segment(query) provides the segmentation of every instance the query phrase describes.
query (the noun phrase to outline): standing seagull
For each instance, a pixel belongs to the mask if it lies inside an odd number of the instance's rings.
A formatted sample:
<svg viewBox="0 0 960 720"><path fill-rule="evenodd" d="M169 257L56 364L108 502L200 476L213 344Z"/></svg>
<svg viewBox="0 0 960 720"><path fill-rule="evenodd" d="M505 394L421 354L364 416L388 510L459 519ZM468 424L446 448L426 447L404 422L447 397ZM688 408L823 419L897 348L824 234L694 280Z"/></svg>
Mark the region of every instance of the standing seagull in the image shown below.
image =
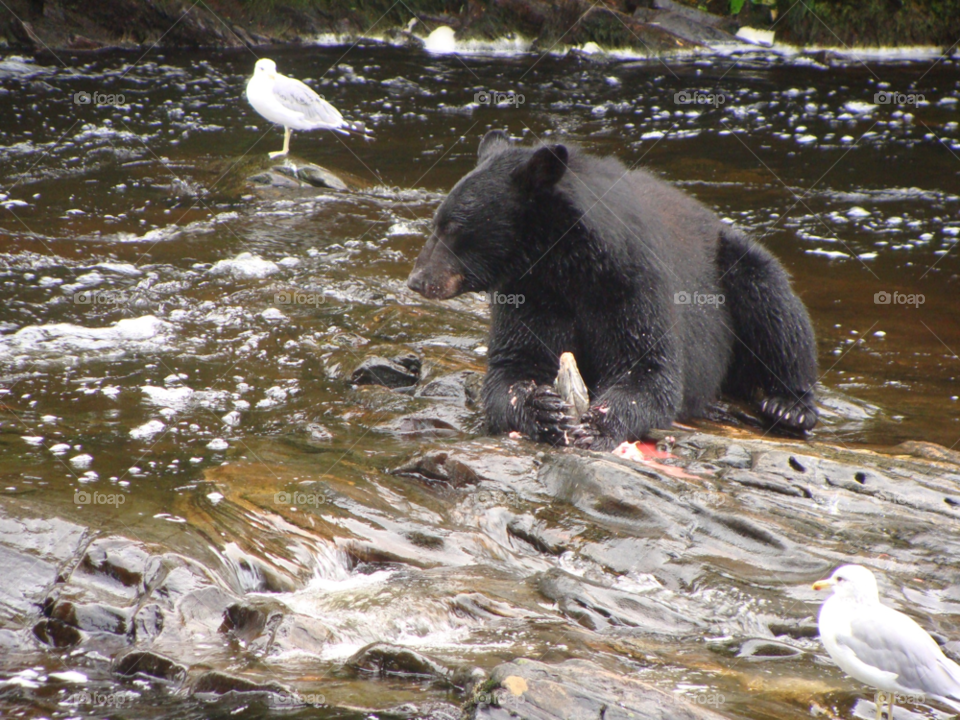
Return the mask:
<svg viewBox="0 0 960 720"><path fill-rule="evenodd" d="M855 679L877 689L876 698L877 720L881 718L883 702L889 701L888 719L893 720L894 702L898 695L928 695L960 712L960 665L947 658L933 638L908 616L880 603L876 580L870 569L857 565L844 565L835 570L830 578L813 584L814 590L833 589L833 594L822 604L818 621L820 636L829 654L842 670Z"/></svg>
<svg viewBox="0 0 960 720"><path fill-rule="evenodd" d="M259 59L256 64L253 77L249 81L246 88L247 99L256 111L269 121L284 126L285 132L283 150L269 153L270 158L286 156L289 151L289 142L293 129L301 130L325 129L348 134L352 130L364 132L362 125L348 123L334 107L301 81L277 73L275 62L269 59Z"/></svg>

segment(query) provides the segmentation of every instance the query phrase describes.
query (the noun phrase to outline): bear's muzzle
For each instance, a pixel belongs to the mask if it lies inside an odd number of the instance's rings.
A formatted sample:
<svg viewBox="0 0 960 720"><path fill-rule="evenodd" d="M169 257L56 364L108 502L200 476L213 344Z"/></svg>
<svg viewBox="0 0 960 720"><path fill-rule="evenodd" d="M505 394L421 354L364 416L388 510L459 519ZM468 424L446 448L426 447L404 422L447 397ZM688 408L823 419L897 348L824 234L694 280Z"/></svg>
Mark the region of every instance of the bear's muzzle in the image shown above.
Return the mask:
<svg viewBox="0 0 960 720"><path fill-rule="evenodd" d="M415 262L414 268L407 281L407 286L428 299L448 299L463 293L464 277L460 263L450 249L434 234L430 238Z"/></svg>

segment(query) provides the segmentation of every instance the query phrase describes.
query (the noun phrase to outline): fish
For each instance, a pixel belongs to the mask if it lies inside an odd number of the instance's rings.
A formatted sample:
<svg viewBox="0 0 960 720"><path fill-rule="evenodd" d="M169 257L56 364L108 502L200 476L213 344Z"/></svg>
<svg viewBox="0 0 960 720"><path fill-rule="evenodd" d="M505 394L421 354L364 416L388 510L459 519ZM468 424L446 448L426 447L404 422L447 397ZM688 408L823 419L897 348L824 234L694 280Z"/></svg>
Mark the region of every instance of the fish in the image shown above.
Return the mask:
<svg viewBox="0 0 960 720"><path fill-rule="evenodd" d="M579 422L582 416L589 408L590 400L588 390L579 371L574 355L569 352L563 352L559 360L559 370L554 384L558 394L569 407L574 421Z"/></svg>

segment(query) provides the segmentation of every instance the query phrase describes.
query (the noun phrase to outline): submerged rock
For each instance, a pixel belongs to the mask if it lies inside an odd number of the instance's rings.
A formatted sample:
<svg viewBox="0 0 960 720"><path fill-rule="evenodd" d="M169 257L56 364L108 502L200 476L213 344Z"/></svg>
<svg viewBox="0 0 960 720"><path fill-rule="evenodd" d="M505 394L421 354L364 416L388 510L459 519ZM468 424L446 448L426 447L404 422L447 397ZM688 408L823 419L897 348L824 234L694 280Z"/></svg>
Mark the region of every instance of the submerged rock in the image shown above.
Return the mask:
<svg viewBox="0 0 960 720"><path fill-rule="evenodd" d="M386 643L374 643L363 648L348 660L346 665L354 670L384 676L415 676L447 679L451 671L422 654L411 649Z"/></svg>
<svg viewBox="0 0 960 720"><path fill-rule="evenodd" d="M263 683L218 671L209 671L200 676L193 685L192 690L193 694L203 694L222 695L230 693L271 693L281 695L291 695L291 691L280 683L274 682Z"/></svg>
<svg viewBox="0 0 960 720"><path fill-rule="evenodd" d="M478 484L480 477L474 469L445 452L436 452L418 456L391 471L392 474L418 478L430 481L439 481L446 482L455 487Z"/></svg>
<svg viewBox="0 0 960 720"><path fill-rule="evenodd" d="M348 187L346 183L332 172L320 166L309 164L311 165L301 166L296 169L296 178L313 186L343 191L347 191Z"/></svg>
<svg viewBox="0 0 960 720"><path fill-rule="evenodd" d="M441 376L427 383L416 394L421 397L452 401L464 407L475 407L479 401L482 382L482 375L474 371L467 370Z"/></svg>
<svg viewBox="0 0 960 720"><path fill-rule="evenodd" d="M135 587L142 581L144 571L149 554L142 544L123 538L99 538L89 545L81 566L88 572L101 574L118 582L125 587Z"/></svg>
<svg viewBox="0 0 960 720"><path fill-rule="evenodd" d="M179 683L185 678L187 669L182 665L169 658L152 651L131 651L122 657L116 662L114 670L118 675L129 677L142 675L163 680L174 683Z"/></svg>
<svg viewBox="0 0 960 720"><path fill-rule="evenodd" d="M523 659L497 666L474 697L467 716L473 720L506 720L510 718L538 720L635 720L640 717L649 720L719 720L722 716L685 699L683 695L675 695L640 680L635 676L615 673L587 660L571 660L555 665Z"/></svg>
<svg viewBox="0 0 960 720"><path fill-rule="evenodd" d="M422 361L415 355L409 354L390 359L374 356L366 358L352 373L351 382L358 385L380 385L392 388L408 387L414 385L419 381Z"/></svg>
<svg viewBox="0 0 960 720"><path fill-rule="evenodd" d="M59 620L78 629L89 633L100 632L122 635L127 633L130 627L130 618L127 611L101 604L80 605L69 601L58 602L51 610L50 615L53 619Z"/></svg>
<svg viewBox="0 0 960 720"><path fill-rule="evenodd" d="M39 621L33 628L34 635L42 642L53 647L62 648L78 645L83 639L82 633L76 628L60 620L54 619L48 619Z"/></svg>

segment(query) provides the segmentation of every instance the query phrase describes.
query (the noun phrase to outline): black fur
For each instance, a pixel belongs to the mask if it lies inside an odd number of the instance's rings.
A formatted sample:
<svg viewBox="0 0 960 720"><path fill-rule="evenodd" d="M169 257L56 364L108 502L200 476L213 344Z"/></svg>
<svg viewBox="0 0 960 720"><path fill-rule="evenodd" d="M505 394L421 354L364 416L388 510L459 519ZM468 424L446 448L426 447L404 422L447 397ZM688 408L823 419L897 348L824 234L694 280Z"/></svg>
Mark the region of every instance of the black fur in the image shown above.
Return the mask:
<svg viewBox="0 0 960 720"><path fill-rule="evenodd" d="M429 298L448 298L471 290L524 297L523 305L492 304L492 325L483 398L489 431L498 433L516 430L539 440L598 448L640 438L650 429L668 427L673 420L699 416L722 392L759 404L761 414L773 425L798 432L812 428L818 419L812 394L817 372L814 336L809 318L780 263L762 246L721 222L715 214L683 192L645 172L627 170L616 159L591 157L570 146L546 145L536 149L512 145L496 130L482 140L477 168L459 181L436 213L434 233L417 260L407 285ZM572 425L552 387L561 352L574 353L593 402L581 426ZM725 298L722 304L677 304L678 292Z"/></svg>

